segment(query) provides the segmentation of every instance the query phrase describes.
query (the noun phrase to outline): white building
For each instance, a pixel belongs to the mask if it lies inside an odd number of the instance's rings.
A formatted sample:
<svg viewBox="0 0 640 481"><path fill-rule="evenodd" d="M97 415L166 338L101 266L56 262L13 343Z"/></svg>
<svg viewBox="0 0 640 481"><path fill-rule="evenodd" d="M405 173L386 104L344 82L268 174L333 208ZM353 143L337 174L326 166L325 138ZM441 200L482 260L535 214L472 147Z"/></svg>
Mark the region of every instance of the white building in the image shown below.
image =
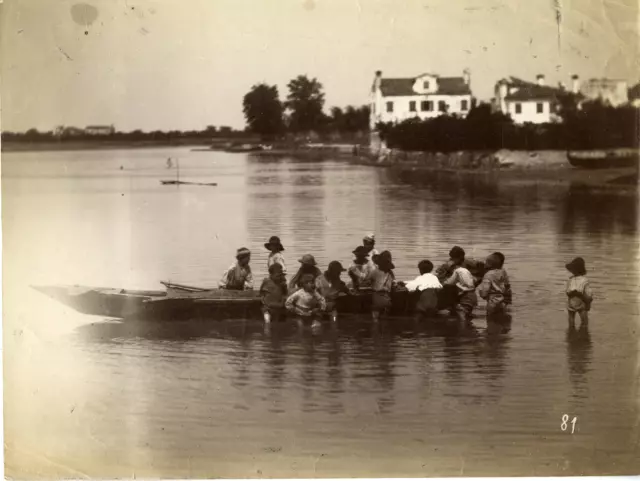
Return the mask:
<svg viewBox="0 0 640 481"><path fill-rule="evenodd" d="M397 122L412 118L418 118L423 119L436 117L445 113L466 116L472 105L472 95L470 87L470 72L466 69L462 77L441 77L437 75L427 73L411 78L383 78L381 70L376 72L371 92L371 108L370 125L372 132L378 122Z"/></svg>
<svg viewBox="0 0 640 481"><path fill-rule="evenodd" d="M516 124L532 123L537 124L553 122L560 120L556 114L558 99L558 95L563 92L563 88L546 86L544 75L538 75L536 84L512 77L498 81L495 87L495 96L496 106L498 110L509 115ZM574 76L574 91L576 88L575 82L578 78Z"/></svg>

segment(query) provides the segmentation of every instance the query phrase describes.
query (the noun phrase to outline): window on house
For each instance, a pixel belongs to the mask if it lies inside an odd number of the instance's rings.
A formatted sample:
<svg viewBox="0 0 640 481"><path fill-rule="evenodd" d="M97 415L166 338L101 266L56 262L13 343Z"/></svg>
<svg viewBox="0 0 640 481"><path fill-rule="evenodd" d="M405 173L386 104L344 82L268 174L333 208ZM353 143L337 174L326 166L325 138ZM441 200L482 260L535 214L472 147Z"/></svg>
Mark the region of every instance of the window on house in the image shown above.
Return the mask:
<svg viewBox="0 0 640 481"><path fill-rule="evenodd" d="M537 113L540 114L544 112L544 104L542 103L537 103L536 105Z"/></svg>
<svg viewBox="0 0 640 481"><path fill-rule="evenodd" d="M393 102L389 101L387 102L386 103L386 108L387 112L393 112Z"/></svg>
<svg viewBox="0 0 640 481"><path fill-rule="evenodd" d="M439 101L438 104L438 110L441 112L446 112L447 106L445 101Z"/></svg>
<svg viewBox="0 0 640 481"><path fill-rule="evenodd" d="M461 110L463 111L467 111L469 107L468 104L468 99L467 101L466 99L461 101Z"/></svg>
<svg viewBox="0 0 640 481"><path fill-rule="evenodd" d="M434 110L434 106L433 101L427 101L427 111L432 111Z"/></svg>
<svg viewBox="0 0 640 481"><path fill-rule="evenodd" d="M430 82L428 81L424 81L423 83L423 87L426 91L427 90L430 88Z"/></svg>
<svg viewBox="0 0 640 481"><path fill-rule="evenodd" d="M428 101L421 101L421 111L427 111L428 109Z"/></svg>
<svg viewBox="0 0 640 481"><path fill-rule="evenodd" d="M415 112L416 110L416 102L414 101L410 101L409 104L409 108L410 112Z"/></svg>
<svg viewBox="0 0 640 481"><path fill-rule="evenodd" d="M522 112L522 107L521 103L516 103L515 106L515 113L517 114L521 114Z"/></svg>

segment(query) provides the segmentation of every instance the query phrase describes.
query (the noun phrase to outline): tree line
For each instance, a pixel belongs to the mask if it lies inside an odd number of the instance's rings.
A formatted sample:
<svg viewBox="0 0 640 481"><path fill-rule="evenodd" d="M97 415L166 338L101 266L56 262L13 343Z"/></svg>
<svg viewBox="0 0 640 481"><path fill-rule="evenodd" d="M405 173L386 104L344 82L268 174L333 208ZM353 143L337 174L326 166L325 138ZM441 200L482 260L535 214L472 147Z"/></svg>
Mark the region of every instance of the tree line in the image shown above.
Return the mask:
<svg viewBox="0 0 640 481"><path fill-rule="evenodd" d="M631 106L612 107L597 100L579 103L575 96L568 94L559 98L557 114L562 121L556 123L516 125L509 115L494 111L489 104L480 104L470 110L466 117L447 115L425 120L409 119L396 124L380 123L377 128L388 147L409 151L449 152L465 150L479 151L504 149L517 150L567 150L625 148L636 148L640 137L639 120L639 110Z"/></svg>
<svg viewBox="0 0 640 481"><path fill-rule="evenodd" d="M166 131L158 130L146 132L138 129L128 132L117 131L107 134L88 133L80 128L59 126L55 131L39 131L33 127L25 132L12 132L8 131L2 132L2 140L6 142L56 142L79 141L128 141L132 142L145 141L170 143L188 139L206 139L246 137L246 132L235 130L227 126L218 127L210 125L203 130L196 130L182 131L176 130Z"/></svg>
<svg viewBox="0 0 640 481"><path fill-rule="evenodd" d="M313 132L320 135L332 133L351 134L368 131L370 110L369 106L363 106L359 107L349 106L343 109L339 107L332 107L328 115L324 113L325 96L322 84L315 78L310 78L305 75L299 75L287 84L288 93L285 101L280 100L277 86L264 83L255 84L243 98L243 110L248 130L266 139L272 139L277 138L287 133L298 134L307 134Z"/></svg>

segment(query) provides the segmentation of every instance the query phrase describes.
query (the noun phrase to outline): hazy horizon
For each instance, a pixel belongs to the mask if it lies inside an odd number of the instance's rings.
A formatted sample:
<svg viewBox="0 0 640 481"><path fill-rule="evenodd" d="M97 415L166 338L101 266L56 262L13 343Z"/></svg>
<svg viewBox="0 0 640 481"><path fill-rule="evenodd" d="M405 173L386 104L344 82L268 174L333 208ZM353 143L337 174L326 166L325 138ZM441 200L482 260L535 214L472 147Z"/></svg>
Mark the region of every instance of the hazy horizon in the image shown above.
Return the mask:
<svg viewBox="0 0 640 481"><path fill-rule="evenodd" d="M605 77L626 79L631 86L638 81L638 6L636 1L554 0L504 2L497 0L462 0L453 5L445 0L410 0L400 3L387 0L280 0L276 3L263 0L189 0L183 3L166 0L87 0L83 3L65 0L7 0L0 6L2 53L2 129L6 131L51 130L57 125L114 124L118 130L200 130L207 125L244 127L241 99L254 83L264 82L277 85L282 99L286 97L288 81L301 73L317 78L324 86L327 107L366 104L374 72L381 69L386 77L409 77L428 71L444 76L457 76L470 67L473 94L481 100L490 100L495 82L508 74L532 80L541 72L549 84L569 83L572 73L583 78ZM559 40L555 5L561 4L561 35Z"/></svg>

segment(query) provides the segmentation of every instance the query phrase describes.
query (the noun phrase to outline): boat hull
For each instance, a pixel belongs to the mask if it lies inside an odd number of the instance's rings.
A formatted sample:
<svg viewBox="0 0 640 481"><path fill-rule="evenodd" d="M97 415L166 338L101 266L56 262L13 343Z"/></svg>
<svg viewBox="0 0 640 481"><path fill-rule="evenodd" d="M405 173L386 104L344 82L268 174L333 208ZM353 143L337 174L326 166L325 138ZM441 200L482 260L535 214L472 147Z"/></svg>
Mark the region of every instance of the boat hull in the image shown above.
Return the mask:
<svg viewBox="0 0 640 481"><path fill-rule="evenodd" d="M570 164L575 167L589 169L625 168L634 167L638 167L640 159L640 152L633 150L614 150L612 151L571 151L567 153L567 157Z"/></svg>
<svg viewBox="0 0 640 481"><path fill-rule="evenodd" d="M207 320L248 319L261 317L262 302L258 291L234 291L218 289L206 289L166 284L167 291L138 291L85 287L81 286L67 287L44 286L34 288L54 299L84 314L123 319L153 321ZM372 298L372 291L363 291L340 297L335 304L339 313L359 314L371 312ZM405 289L391 293L391 307L388 314L395 316L404 316L413 315L420 293L409 293ZM444 309L452 303L451 290L443 289L439 296L439 309Z"/></svg>

